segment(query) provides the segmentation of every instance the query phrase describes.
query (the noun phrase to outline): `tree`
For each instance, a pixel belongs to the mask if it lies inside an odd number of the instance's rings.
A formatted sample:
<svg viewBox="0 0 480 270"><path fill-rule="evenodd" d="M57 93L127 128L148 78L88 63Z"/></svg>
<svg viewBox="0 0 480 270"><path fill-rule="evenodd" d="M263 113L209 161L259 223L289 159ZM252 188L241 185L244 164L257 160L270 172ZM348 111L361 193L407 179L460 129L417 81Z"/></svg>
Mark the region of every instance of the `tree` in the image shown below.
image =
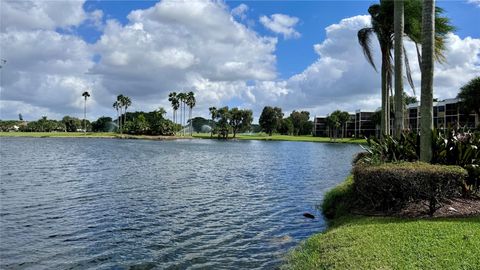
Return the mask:
<svg viewBox="0 0 480 270"><path fill-rule="evenodd" d="M112 118L103 116L103 117L98 118L97 120L91 123L92 129L92 131L97 132L108 132L111 130L112 126Z"/></svg>
<svg viewBox="0 0 480 270"><path fill-rule="evenodd" d="M77 130L78 129L82 127L82 120L81 120L77 118L68 116L64 116L62 119L62 123L64 124L66 133L67 132L76 132Z"/></svg>
<svg viewBox="0 0 480 270"><path fill-rule="evenodd" d="M184 93L179 93L178 92L177 97L180 103L180 107L181 111L180 116L180 123L182 127L182 132L184 136L185 130L184 128L185 124L185 104L187 97L188 96Z"/></svg>
<svg viewBox="0 0 480 270"><path fill-rule="evenodd" d="M338 135L338 128L341 126L339 120L339 115L340 111L336 110L338 111L333 112L331 115L327 116L326 120L326 124L329 130L329 136L330 138L334 138L334 142Z"/></svg>
<svg viewBox="0 0 480 270"><path fill-rule="evenodd" d="M114 109L116 109L117 115L117 129L120 130L120 123L119 121L120 117L119 113L120 105L118 101L115 101L112 106L113 106Z"/></svg>
<svg viewBox="0 0 480 270"><path fill-rule="evenodd" d="M421 79L421 99L420 110L421 114L420 125L421 130L420 137L420 160L426 162L431 162L432 156L433 109L433 86L434 64L435 28L435 0L423 0L422 31L422 46Z"/></svg>
<svg viewBox="0 0 480 270"><path fill-rule="evenodd" d="M186 96L186 104L188 105L189 109L189 113L190 131L190 135L191 137L193 132L192 129L192 120L191 122L192 116L192 112L193 108L196 104L196 101L195 96L193 92L189 92Z"/></svg>
<svg viewBox="0 0 480 270"><path fill-rule="evenodd" d="M127 120L127 111L128 107L130 107L132 103L130 98L127 96L123 96L122 101L123 102L121 102L124 108L124 115L123 119L124 125Z"/></svg>
<svg viewBox="0 0 480 270"><path fill-rule="evenodd" d="M338 117L337 115L338 121L342 130L342 138L346 137L345 136L346 131L347 127L347 124L350 119L350 115L348 112L344 111L337 111Z"/></svg>
<svg viewBox="0 0 480 270"><path fill-rule="evenodd" d="M226 105L225 107L219 108L216 115L216 118L219 119L217 124L218 134L219 137L224 137L222 138L227 139L231 128L230 123L229 125L230 113L229 109Z"/></svg>
<svg viewBox="0 0 480 270"><path fill-rule="evenodd" d="M229 112L229 123L232 128L233 136L235 139L237 132L241 131L245 131L249 129L253 120L253 114L251 110L241 110L237 108L232 108Z"/></svg>
<svg viewBox="0 0 480 270"><path fill-rule="evenodd" d="M87 130L86 121L86 106L87 98L91 96L90 95L88 91L86 91L82 93L82 95L84 98L84 132L85 134Z"/></svg>
<svg viewBox="0 0 480 270"><path fill-rule="evenodd" d="M280 124L278 128L277 129L278 132L283 135L293 135L294 133L294 126L292 122L292 117L287 117L289 118L283 118L280 122Z"/></svg>
<svg viewBox="0 0 480 270"><path fill-rule="evenodd" d="M121 94L117 96L117 100L116 100L118 108L119 108L119 116L118 120L120 133L124 132L123 131L122 120L123 111L122 113L123 106L124 96ZM115 106L115 103L114 104Z"/></svg>
<svg viewBox="0 0 480 270"><path fill-rule="evenodd" d="M215 128L215 120L217 117L218 112L216 107L210 107L209 110L211 117L212 122L211 133L211 137L213 137L213 133Z"/></svg>
<svg viewBox="0 0 480 270"><path fill-rule="evenodd" d="M468 115L472 111L476 113L477 117L480 117L480 76L472 79L465 85L460 88L460 91L457 97L462 99L462 106L464 110Z"/></svg>
<svg viewBox="0 0 480 270"><path fill-rule="evenodd" d="M393 44L394 26L393 22L394 12L394 1L380 0L380 4L371 5L368 10L371 16L372 27L364 28L358 31L358 39L367 60L376 71L376 67L373 61L371 46L371 35L375 34L379 42L382 56L381 77L382 101L381 130L381 135L390 134L390 114L388 108L390 108L390 104L389 94L391 90L392 78L392 57L391 52ZM418 52L418 45L422 40L422 34L420 30L422 9L422 1L418 0L409 0L404 2L404 34L410 38L417 46ZM435 35L436 40L435 47L435 58L441 62L444 58L442 53L445 49L444 43L446 34L454 30L454 26L451 26L448 18L440 16L444 11L437 7L435 11L437 15L435 19L437 25ZM408 62L408 58L404 55L407 79L413 89L413 83ZM420 53L418 53L420 62Z"/></svg>
<svg viewBox="0 0 480 270"><path fill-rule="evenodd" d="M263 130L271 136L272 136L274 130L279 126L280 122L283 117L283 114L281 108L275 107L266 106L262 111L261 115L259 119L259 123Z"/></svg>
<svg viewBox="0 0 480 270"><path fill-rule="evenodd" d="M306 135L311 133L311 126L309 130L308 129L310 125L308 124L310 117L310 113L306 111L303 111L299 112L294 110L290 115L289 118L290 118L293 125L293 135Z"/></svg>
<svg viewBox="0 0 480 270"><path fill-rule="evenodd" d="M404 128L404 117L403 94L404 96L403 87L403 73L404 49L403 45L404 25L404 0L395 0L394 3L394 57L395 95L395 108L394 129L394 133L396 138L400 138L402 132Z"/></svg>
<svg viewBox="0 0 480 270"><path fill-rule="evenodd" d="M179 107L179 100L176 92L171 92L168 99L170 102L172 106L173 112L173 121L175 124L177 123L176 114Z"/></svg>

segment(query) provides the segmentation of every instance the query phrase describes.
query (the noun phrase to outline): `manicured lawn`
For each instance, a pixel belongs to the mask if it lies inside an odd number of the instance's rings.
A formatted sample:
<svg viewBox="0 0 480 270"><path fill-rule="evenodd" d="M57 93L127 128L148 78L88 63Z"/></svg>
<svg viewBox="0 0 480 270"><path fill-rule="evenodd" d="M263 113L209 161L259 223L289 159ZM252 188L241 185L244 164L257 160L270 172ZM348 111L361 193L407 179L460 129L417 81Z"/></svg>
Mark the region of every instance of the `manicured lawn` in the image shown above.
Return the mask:
<svg viewBox="0 0 480 270"><path fill-rule="evenodd" d="M176 136L156 136L140 135L136 135L120 134L112 132L88 132L85 134L81 132L0 132L0 137L26 137L49 138L63 138L67 137L80 138L112 138L135 139L160 140L173 139L189 139L193 138L189 136L182 137Z"/></svg>
<svg viewBox="0 0 480 270"><path fill-rule="evenodd" d="M255 140L288 141L292 141L315 142L334 142L334 141L329 138L325 137L303 136L274 135L270 136L263 134L251 134L253 135L245 134L239 134L236 139L245 140ZM335 142L341 143L347 143L362 144L366 143L366 139L360 139L346 138L344 139L336 139ZM193 134L193 137L199 138L210 139L210 134L202 133L198 134ZM216 139L216 136L212 137Z"/></svg>
<svg viewBox="0 0 480 270"><path fill-rule="evenodd" d="M473 269L480 269L480 217L437 219L405 219L381 217L349 217L337 219L330 229L323 233L312 236L296 248L288 255L286 264L282 268L289 269Z"/></svg>
<svg viewBox="0 0 480 270"><path fill-rule="evenodd" d="M85 134L82 132L0 132L0 137L104 137L115 138L118 134L111 132L103 132L95 133L97 132L92 133L88 132Z"/></svg>

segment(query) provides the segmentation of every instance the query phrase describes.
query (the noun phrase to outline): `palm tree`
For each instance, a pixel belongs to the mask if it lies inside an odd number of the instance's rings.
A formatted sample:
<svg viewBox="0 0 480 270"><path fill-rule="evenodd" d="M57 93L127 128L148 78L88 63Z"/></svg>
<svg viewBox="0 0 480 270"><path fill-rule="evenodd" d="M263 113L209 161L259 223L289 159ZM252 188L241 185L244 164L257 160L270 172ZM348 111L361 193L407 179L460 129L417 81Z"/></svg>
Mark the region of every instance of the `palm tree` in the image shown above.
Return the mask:
<svg viewBox="0 0 480 270"><path fill-rule="evenodd" d="M421 100L420 109L421 115L420 124L421 128L420 139L420 160L426 162L431 162L432 156L432 145L433 117L433 86L434 64L435 22L435 0L423 0L422 29L422 39L421 90Z"/></svg>
<svg viewBox="0 0 480 270"><path fill-rule="evenodd" d="M371 5L368 10L371 16L372 26L359 30L358 35L358 40L369 63L377 70L373 60L371 46L371 35L375 33L379 42L382 56L381 77L382 101L381 126L381 134L390 134L390 115L389 111L390 105L389 93L391 92L392 80L392 52L394 41L394 24L393 20L394 14L394 1L380 0L380 4ZM421 19L422 1L418 0L403 1L404 7L404 34L416 44L420 43L422 34L419 28ZM446 34L454 30L454 28L450 23L448 18L439 16L444 12L441 8L436 8L435 11L437 15L435 19L437 25L435 35L435 57L437 61L442 61L444 58L442 53L445 49L444 43ZM410 71L407 55L403 55L406 71L407 79L412 89L414 89L413 82ZM402 51L405 52L404 46Z"/></svg>
<svg viewBox="0 0 480 270"><path fill-rule="evenodd" d="M184 137L185 133L184 126L185 126L184 121L185 123L185 104L187 96L185 93L180 93L177 95L179 102L180 100L180 106L181 112L180 119L182 130L182 134Z"/></svg>
<svg viewBox="0 0 480 270"><path fill-rule="evenodd" d="M130 98L128 96L124 96L123 98L123 102L122 102L124 109L124 116L123 121L124 121L123 125L125 126L125 125L127 118L127 111L128 107L130 107L132 103Z"/></svg>
<svg viewBox="0 0 480 270"><path fill-rule="evenodd" d="M211 137L213 137L214 126L215 120L217 116L218 112L216 107L211 107L210 106L209 111L211 115L212 122L211 133Z"/></svg>
<svg viewBox="0 0 480 270"><path fill-rule="evenodd" d="M194 135L193 134L192 125L192 114L193 108L196 104L196 101L194 93L191 90L186 96L186 104L187 104L189 108L189 112L190 130L190 136Z"/></svg>
<svg viewBox="0 0 480 270"><path fill-rule="evenodd" d="M404 48L403 45L404 23L404 0L395 0L394 3L394 57L395 101L394 133L396 138L400 138L402 132L404 128L404 120L403 91L403 52Z"/></svg>
<svg viewBox="0 0 480 270"><path fill-rule="evenodd" d="M86 123L86 106L87 98L91 96L90 95L88 91L86 91L82 93L82 95L84 98L84 134L86 134L86 128L87 130Z"/></svg>
<svg viewBox="0 0 480 270"><path fill-rule="evenodd" d="M113 104L113 108L116 109L117 115L117 127L119 131L120 129L120 125L119 120L120 116L119 115L119 111L120 105L118 101L115 101Z"/></svg>
<svg viewBox="0 0 480 270"><path fill-rule="evenodd" d="M168 101L171 103L173 111L173 121L176 125L176 112L178 109L178 101L177 94L176 92L172 92L168 94L170 95L169 96Z"/></svg>
<svg viewBox="0 0 480 270"><path fill-rule="evenodd" d="M120 112L119 121L119 128L121 134L123 130L121 116L122 118L123 112L122 113L123 106L124 96L121 94L117 96L117 101Z"/></svg>

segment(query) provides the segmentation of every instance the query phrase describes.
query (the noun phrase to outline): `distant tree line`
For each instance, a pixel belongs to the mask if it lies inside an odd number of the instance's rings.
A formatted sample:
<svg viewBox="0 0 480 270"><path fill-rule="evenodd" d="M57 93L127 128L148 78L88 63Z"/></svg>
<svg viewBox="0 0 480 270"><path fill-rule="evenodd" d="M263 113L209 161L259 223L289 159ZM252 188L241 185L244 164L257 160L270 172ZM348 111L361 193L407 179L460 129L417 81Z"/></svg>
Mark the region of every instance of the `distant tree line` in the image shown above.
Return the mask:
<svg viewBox="0 0 480 270"><path fill-rule="evenodd" d="M215 107L210 107L209 110L211 117L212 128L211 129L211 136L217 134L219 138L228 138L229 134L232 133L234 139L238 133L245 132L250 130L253 119L253 114L252 110L235 108L230 109L226 106L218 109Z"/></svg>
<svg viewBox="0 0 480 270"><path fill-rule="evenodd" d="M45 116L36 121L31 121L27 122L22 120L16 120L0 121L0 131L13 131L15 130L14 126L18 127L18 131L31 132L77 132L84 131L84 120L74 117L68 116L64 116L61 120L57 120L49 119ZM106 132L111 131L115 128L112 124L112 119L109 117L101 117L92 122L85 120L87 131L100 132Z"/></svg>
<svg viewBox="0 0 480 270"><path fill-rule="evenodd" d="M126 113L124 118L126 119L123 125L123 130L125 133L139 135L163 135L168 136L173 135L181 129L181 124L176 124L170 120L165 118L166 111L162 108L158 108L160 109L154 111L148 112L139 111Z"/></svg>
<svg viewBox="0 0 480 270"><path fill-rule="evenodd" d="M313 128L313 122L309 120L310 118L310 113L306 111L293 111L289 116L285 118L281 108L275 107L266 106L262 111L261 115L259 119L259 124L262 130L271 136L274 133L278 133L284 135L293 135L297 136L302 135L311 135Z"/></svg>

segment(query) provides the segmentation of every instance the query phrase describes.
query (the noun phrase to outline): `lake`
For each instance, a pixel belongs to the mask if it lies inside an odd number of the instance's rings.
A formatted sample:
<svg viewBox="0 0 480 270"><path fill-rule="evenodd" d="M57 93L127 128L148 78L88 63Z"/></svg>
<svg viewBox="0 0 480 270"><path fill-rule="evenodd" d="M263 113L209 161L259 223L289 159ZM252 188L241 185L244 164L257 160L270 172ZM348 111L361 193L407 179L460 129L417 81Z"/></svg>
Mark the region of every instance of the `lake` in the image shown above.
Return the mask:
<svg viewBox="0 0 480 270"><path fill-rule="evenodd" d="M351 157L362 149L357 145L296 142L190 140L158 141L76 138L0 138L1 175L0 230L0 269L197 269L201 268L246 269L269 269L278 267L288 250L309 236L325 229L326 223L316 208L326 191L342 181L349 174ZM313 220L302 217L303 212L312 213L317 217Z"/></svg>

